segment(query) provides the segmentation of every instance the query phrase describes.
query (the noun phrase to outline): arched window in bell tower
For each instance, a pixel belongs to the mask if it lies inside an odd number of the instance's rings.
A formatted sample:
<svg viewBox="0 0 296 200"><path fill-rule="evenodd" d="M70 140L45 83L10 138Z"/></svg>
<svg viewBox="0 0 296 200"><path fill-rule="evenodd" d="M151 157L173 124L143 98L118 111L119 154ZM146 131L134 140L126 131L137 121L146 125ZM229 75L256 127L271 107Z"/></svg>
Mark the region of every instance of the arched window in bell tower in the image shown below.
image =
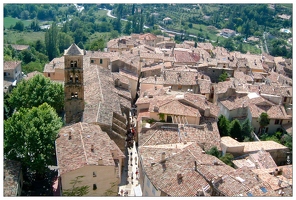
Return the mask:
<svg viewBox="0 0 296 200"><path fill-rule="evenodd" d="M71 99L75 98L74 97L74 93L72 91L71 95Z"/></svg>
<svg viewBox="0 0 296 200"><path fill-rule="evenodd" d="M77 100L78 98L78 93L76 92L75 91L75 95L74 95Z"/></svg>
<svg viewBox="0 0 296 200"><path fill-rule="evenodd" d="M73 77L74 76L70 75L69 82L72 83L73 81Z"/></svg>
<svg viewBox="0 0 296 200"><path fill-rule="evenodd" d="M79 83L79 79L77 73L75 76L75 82L78 83Z"/></svg>

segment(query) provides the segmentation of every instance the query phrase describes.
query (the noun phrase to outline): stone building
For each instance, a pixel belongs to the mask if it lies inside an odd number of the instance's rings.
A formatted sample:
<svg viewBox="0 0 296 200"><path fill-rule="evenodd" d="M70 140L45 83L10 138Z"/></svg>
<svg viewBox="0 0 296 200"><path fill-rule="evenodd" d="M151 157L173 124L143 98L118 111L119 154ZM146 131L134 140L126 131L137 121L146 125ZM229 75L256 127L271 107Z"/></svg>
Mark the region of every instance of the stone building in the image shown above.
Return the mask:
<svg viewBox="0 0 296 200"><path fill-rule="evenodd" d="M65 69L64 73L65 77L64 79L65 107L65 115L66 113L65 119L66 123L79 122L81 119L84 108L84 101L83 66L83 57L84 53L76 44L72 44L66 51L65 49L64 57Z"/></svg>

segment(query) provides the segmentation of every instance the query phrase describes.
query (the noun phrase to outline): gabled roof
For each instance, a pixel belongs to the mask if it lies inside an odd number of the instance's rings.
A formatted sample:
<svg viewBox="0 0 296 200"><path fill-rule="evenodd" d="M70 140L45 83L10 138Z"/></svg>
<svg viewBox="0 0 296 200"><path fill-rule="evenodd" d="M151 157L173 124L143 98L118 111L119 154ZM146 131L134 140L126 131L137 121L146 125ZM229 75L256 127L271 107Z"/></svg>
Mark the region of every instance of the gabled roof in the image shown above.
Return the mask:
<svg viewBox="0 0 296 200"><path fill-rule="evenodd" d="M115 153L117 157L124 157L124 155L114 141L110 139L107 133L102 131L99 125L96 125L87 123L83 123L79 122L62 128L59 133L59 137L56 141L56 148L58 165L59 169L59 173L62 174L81 168L87 165L98 165L98 162L101 158L103 166L115 166L111 151ZM92 152L92 146L94 150ZM69 138L70 133L71 137Z"/></svg>
<svg viewBox="0 0 296 200"><path fill-rule="evenodd" d="M64 51L64 55L73 55L71 56L76 55L84 55L83 49L82 51L74 42L68 49Z"/></svg>

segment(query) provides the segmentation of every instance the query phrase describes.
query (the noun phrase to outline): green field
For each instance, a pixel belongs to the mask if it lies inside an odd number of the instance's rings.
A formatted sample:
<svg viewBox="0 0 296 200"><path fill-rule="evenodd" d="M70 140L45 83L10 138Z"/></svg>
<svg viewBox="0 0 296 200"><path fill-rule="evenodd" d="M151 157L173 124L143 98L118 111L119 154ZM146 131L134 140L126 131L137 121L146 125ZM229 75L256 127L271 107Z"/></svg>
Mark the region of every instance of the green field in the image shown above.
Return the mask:
<svg viewBox="0 0 296 200"><path fill-rule="evenodd" d="M13 26L17 23L15 22L22 21L24 24L24 26L29 26L31 24L31 20L22 20L15 18L9 17L5 17L4 20L4 27L6 28L10 28L11 25L13 25Z"/></svg>
<svg viewBox="0 0 296 200"><path fill-rule="evenodd" d="M38 40L44 41L45 32L21 32L10 30L5 30L4 33L4 44L29 44Z"/></svg>

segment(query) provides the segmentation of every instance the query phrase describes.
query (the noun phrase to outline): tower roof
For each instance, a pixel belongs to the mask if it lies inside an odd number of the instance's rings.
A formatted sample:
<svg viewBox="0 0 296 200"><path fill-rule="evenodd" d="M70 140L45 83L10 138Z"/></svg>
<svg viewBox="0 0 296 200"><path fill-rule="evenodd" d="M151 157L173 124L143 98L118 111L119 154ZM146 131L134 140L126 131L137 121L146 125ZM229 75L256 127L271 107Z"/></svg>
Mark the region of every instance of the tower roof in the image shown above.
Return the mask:
<svg viewBox="0 0 296 200"><path fill-rule="evenodd" d="M81 50L74 42L66 51L65 49L64 55L84 55L83 50Z"/></svg>

